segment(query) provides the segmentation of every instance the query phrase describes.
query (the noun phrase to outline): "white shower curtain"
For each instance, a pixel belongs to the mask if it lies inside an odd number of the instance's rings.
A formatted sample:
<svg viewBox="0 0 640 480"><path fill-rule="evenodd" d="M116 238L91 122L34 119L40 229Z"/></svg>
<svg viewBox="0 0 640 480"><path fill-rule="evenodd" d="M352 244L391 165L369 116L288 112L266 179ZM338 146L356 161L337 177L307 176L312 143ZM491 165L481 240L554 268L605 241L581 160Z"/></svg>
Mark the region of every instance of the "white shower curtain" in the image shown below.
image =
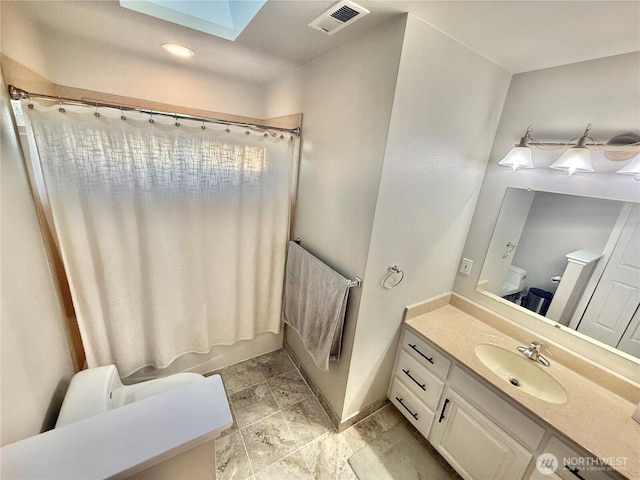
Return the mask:
<svg viewBox="0 0 640 480"><path fill-rule="evenodd" d="M146 366L164 368L179 356L190 352L207 353L214 345L229 345L265 332L279 332L282 289L289 216L292 165L297 154L298 140L288 134L274 136L242 128L212 125L172 119L108 109L66 106L43 107L30 101L34 108L25 108L32 134L30 150L36 150L45 184L55 233L66 269L89 367L114 363L124 377Z"/></svg>

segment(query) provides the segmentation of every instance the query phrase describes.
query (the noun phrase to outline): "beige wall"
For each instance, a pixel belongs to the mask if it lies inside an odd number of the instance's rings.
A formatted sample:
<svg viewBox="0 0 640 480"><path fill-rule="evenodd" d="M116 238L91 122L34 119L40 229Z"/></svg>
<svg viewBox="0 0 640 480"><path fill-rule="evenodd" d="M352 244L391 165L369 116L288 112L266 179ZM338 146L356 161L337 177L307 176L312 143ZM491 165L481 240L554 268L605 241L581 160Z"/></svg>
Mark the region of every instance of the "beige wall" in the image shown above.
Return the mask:
<svg viewBox="0 0 640 480"><path fill-rule="evenodd" d="M127 50L119 50L91 39L72 36L39 28L24 15L24 6L17 2L0 2L2 24L0 45L3 54L56 84L153 101L212 111L257 118L261 118L265 108L264 91L258 83L214 75L190 67L188 62L168 58L164 61L140 57ZM32 2L27 7L35 7L38 2Z"/></svg>
<svg viewBox="0 0 640 480"><path fill-rule="evenodd" d="M373 226L347 388L343 419L348 417L387 394L404 306L451 291L464 242L510 80L509 73L416 17L408 16ZM402 283L392 290L383 289L381 283L390 264L396 264L406 273Z"/></svg>
<svg viewBox="0 0 640 480"><path fill-rule="evenodd" d="M1 190L0 205L1 277L0 394L1 402L0 445L11 443L39 433L53 426L68 383L74 372L64 330L63 314L53 284L19 145L10 114L4 81L0 81L1 101Z"/></svg>
<svg viewBox="0 0 640 480"><path fill-rule="evenodd" d="M294 235L302 238L302 245L345 275L353 278L364 274L393 99L405 21L404 17L378 28L374 32L347 44L304 66L293 75L273 85L270 95L272 108L267 116L277 116L289 111L302 111L304 115L302 146ZM338 416L342 413L361 289L351 289L340 363L331 362L329 372L319 370L305 351L297 334L288 329L286 339Z"/></svg>
<svg viewBox="0 0 640 480"><path fill-rule="evenodd" d="M541 141L563 141L580 135L588 123L594 124L590 135L605 141L619 133L640 131L640 52L627 54L515 75L511 83L463 254L474 261L473 271L469 277L458 274L454 287L454 291L519 323L532 331L533 335L541 335L623 375L640 381L638 365L591 344L478 293L475 289L506 187L514 187L640 202L640 185L629 176L614 174L623 164L608 161L601 152L594 152L592 156L596 173L569 175L547 168L559 156L559 152L533 151L535 169L512 171L497 164L524 133L528 125L533 124L533 136Z"/></svg>

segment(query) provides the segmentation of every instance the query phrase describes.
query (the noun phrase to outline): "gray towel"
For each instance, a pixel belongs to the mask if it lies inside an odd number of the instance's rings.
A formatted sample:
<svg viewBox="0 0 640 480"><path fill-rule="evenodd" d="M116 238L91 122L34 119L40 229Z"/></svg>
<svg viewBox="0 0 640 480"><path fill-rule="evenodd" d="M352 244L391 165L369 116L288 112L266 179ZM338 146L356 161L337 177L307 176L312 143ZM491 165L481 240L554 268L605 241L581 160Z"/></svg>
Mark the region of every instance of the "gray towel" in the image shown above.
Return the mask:
<svg viewBox="0 0 640 480"><path fill-rule="evenodd" d="M306 349L321 370L328 370L330 357L334 361L339 359L346 306L349 289L349 280L345 278L294 242L289 242L284 297L283 320L299 334Z"/></svg>

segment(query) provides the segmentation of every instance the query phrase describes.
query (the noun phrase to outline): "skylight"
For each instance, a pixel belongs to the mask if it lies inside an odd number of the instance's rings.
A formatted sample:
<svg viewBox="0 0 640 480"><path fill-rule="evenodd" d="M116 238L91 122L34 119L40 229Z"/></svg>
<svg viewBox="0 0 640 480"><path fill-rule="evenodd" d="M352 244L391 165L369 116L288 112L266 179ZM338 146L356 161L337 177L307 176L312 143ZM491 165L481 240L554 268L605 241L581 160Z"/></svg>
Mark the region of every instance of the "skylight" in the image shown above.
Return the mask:
<svg viewBox="0 0 640 480"><path fill-rule="evenodd" d="M193 29L234 41L268 0L120 0L120 6Z"/></svg>

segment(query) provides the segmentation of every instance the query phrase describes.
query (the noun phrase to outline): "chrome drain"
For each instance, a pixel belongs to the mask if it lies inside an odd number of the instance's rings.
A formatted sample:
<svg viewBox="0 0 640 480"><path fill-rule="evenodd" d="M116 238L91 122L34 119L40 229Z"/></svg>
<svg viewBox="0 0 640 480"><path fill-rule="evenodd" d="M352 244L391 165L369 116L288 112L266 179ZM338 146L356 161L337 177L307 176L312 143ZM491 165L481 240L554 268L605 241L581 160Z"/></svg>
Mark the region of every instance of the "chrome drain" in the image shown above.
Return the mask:
<svg viewBox="0 0 640 480"><path fill-rule="evenodd" d="M509 378L509 384L510 382L513 386L518 387L520 386L520 383L518 379L514 378Z"/></svg>

